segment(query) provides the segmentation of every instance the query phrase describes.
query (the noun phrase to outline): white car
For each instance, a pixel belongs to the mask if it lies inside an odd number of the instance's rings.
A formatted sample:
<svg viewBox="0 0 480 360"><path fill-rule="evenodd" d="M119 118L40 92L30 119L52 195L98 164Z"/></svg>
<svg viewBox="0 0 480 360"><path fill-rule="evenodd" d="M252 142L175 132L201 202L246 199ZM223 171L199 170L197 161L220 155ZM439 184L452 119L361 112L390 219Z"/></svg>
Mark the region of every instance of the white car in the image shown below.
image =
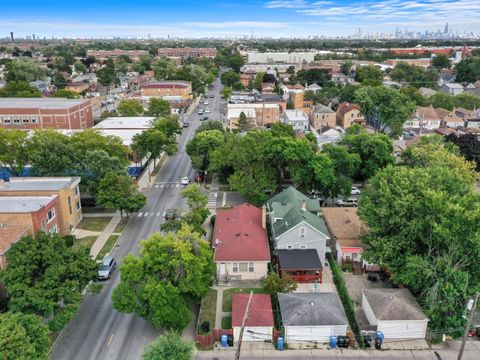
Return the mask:
<svg viewBox="0 0 480 360"><path fill-rule="evenodd" d="M336 203L338 207L357 207L358 205L358 200L353 198L350 198L346 199L338 199Z"/></svg>
<svg viewBox="0 0 480 360"><path fill-rule="evenodd" d="M183 176L185 177L182 177L180 184L181 182L181 185L188 185L190 181L189 177L187 176Z"/></svg>
<svg viewBox="0 0 480 360"><path fill-rule="evenodd" d="M352 186L351 191L351 195L360 195L361 193L361 192L358 187Z"/></svg>
<svg viewBox="0 0 480 360"><path fill-rule="evenodd" d="M205 109L205 114L206 114L210 113L210 109L208 108Z"/></svg>
<svg viewBox="0 0 480 360"><path fill-rule="evenodd" d="M204 105L208 105L210 103L208 101L204 101Z"/></svg>

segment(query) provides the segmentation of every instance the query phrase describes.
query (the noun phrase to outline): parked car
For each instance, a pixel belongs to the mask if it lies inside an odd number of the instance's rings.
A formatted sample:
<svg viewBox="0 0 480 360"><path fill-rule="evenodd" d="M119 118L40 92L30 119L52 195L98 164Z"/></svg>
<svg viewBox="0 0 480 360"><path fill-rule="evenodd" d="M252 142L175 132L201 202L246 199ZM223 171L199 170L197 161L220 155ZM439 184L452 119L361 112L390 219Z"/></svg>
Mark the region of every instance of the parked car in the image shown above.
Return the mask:
<svg viewBox="0 0 480 360"><path fill-rule="evenodd" d="M188 176L184 176L184 178L183 176L180 182L181 185L188 185L190 182L190 180Z"/></svg>
<svg viewBox="0 0 480 360"><path fill-rule="evenodd" d="M201 170L200 169L197 173L196 178L195 176L195 181L199 183L203 182L205 178L205 172Z"/></svg>
<svg viewBox="0 0 480 360"><path fill-rule="evenodd" d="M203 109L199 109L198 111L198 115L203 115L204 111Z"/></svg>
<svg viewBox="0 0 480 360"><path fill-rule="evenodd" d="M110 278L113 271L115 270L116 266L116 262L114 257L109 256L104 258L98 270L98 276L97 276L99 280L105 280Z"/></svg>
<svg viewBox="0 0 480 360"><path fill-rule="evenodd" d="M351 191L351 195L360 195L361 192L358 187L354 186L352 186Z"/></svg>
<svg viewBox="0 0 480 360"><path fill-rule="evenodd" d="M168 209L165 214L164 219L165 217L165 220L169 221L177 219L180 215L178 210L176 209Z"/></svg>
<svg viewBox="0 0 480 360"><path fill-rule="evenodd" d="M206 100L202 103L204 103L204 105L208 105L210 103Z"/></svg>
<svg viewBox="0 0 480 360"><path fill-rule="evenodd" d="M358 200L354 198L349 198L345 199L338 199L336 203L338 207L357 207L358 205Z"/></svg>
<svg viewBox="0 0 480 360"><path fill-rule="evenodd" d="M210 113L210 109L208 108L205 109L205 114L206 114Z"/></svg>
<svg viewBox="0 0 480 360"><path fill-rule="evenodd" d="M205 116L199 120L204 121L205 121L209 119L209 117L207 116Z"/></svg>
<svg viewBox="0 0 480 360"><path fill-rule="evenodd" d="M213 93L211 96L210 94L210 98L214 98L214 97Z"/></svg>
<svg viewBox="0 0 480 360"><path fill-rule="evenodd" d="M185 128L189 127L189 122L188 121L184 121L183 123L183 127Z"/></svg>

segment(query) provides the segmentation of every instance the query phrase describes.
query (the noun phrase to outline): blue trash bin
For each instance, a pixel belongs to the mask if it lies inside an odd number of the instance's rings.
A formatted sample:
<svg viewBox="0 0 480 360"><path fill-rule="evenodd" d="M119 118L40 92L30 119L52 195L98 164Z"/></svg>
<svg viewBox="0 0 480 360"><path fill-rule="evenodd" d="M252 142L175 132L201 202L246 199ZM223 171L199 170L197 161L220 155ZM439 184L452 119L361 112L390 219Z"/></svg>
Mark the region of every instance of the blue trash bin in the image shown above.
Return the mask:
<svg viewBox="0 0 480 360"><path fill-rule="evenodd" d="M377 331L376 334L376 339L380 341L381 342L383 342L384 338L384 336L383 332L379 331Z"/></svg>
<svg viewBox="0 0 480 360"><path fill-rule="evenodd" d="M283 337L278 337L277 342L277 349L278 351L282 351L284 346L284 341Z"/></svg>
<svg viewBox="0 0 480 360"><path fill-rule="evenodd" d="M222 335L221 338L221 346L223 347L227 347L228 345L228 339L227 335Z"/></svg>
<svg viewBox="0 0 480 360"><path fill-rule="evenodd" d="M337 347L337 337L335 336L330 336L330 346L333 350L334 349Z"/></svg>

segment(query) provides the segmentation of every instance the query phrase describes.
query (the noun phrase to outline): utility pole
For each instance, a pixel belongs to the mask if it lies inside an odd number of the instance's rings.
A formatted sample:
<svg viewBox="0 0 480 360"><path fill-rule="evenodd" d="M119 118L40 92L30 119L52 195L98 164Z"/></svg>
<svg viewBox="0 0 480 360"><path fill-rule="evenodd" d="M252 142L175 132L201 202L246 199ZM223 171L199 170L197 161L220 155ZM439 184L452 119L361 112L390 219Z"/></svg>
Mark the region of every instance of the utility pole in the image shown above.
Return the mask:
<svg viewBox="0 0 480 360"><path fill-rule="evenodd" d="M471 310L468 319L465 329L465 330L457 360L461 360L463 356L465 346L468 335L475 313L480 293L477 292L475 296Z"/></svg>
<svg viewBox="0 0 480 360"><path fill-rule="evenodd" d="M241 329L238 342L238 346L235 355L235 360L239 360L240 358L240 353L243 335L246 322L248 320L249 316L250 304L252 299L253 293L253 291L250 291L250 293L246 307Z"/></svg>

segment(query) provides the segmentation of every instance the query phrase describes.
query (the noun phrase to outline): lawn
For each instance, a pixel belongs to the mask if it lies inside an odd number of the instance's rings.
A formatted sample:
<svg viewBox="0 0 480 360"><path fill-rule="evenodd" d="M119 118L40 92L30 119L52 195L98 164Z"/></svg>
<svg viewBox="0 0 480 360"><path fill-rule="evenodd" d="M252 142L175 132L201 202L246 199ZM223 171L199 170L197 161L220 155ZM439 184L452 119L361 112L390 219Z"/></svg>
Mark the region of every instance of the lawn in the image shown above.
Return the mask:
<svg viewBox="0 0 480 360"><path fill-rule="evenodd" d="M222 320L222 329L231 329L232 327L232 317L230 316L226 317L223 317Z"/></svg>
<svg viewBox="0 0 480 360"><path fill-rule="evenodd" d="M122 217L120 221L114 230L114 233L122 233L124 230L130 219L131 218L126 217Z"/></svg>
<svg viewBox="0 0 480 360"><path fill-rule="evenodd" d="M102 249L97 256L97 259L101 259L100 260L104 258L104 256L112 250L113 246L119 237L118 235L111 235L107 241L104 245Z"/></svg>
<svg viewBox="0 0 480 360"><path fill-rule="evenodd" d="M217 291L213 289L209 289L207 295L202 299L199 317L199 325L198 334L204 334L201 328L201 324L206 321L208 321L210 325L210 329L213 329L215 326L216 309L217 295Z"/></svg>
<svg viewBox="0 0 480 360"><path fill-rule="evenodd" d="M251 290L252 291L257 294L261 294L265 293L263 289L261 288L229 288L223 292L223 299L222 310L225 312L231 312L232 310L232 295L235 294L240 293L249 294Z"/></svg>
<svg viewBox="0 0 480 360"><path fill-rule="evenodd" d="M87 230L91 231L95 231L99 232L103 231L112 218L110 217L84 217L77 227L79 229Z"/></svg>
<svg viewBox="0 0 480 360"><path fill-rule="evenodd" d="M93 244L97 239L97 236L88 236L80 239L76 239L76 240L73 246L75 248L85 247L89 249L90 249Z"/></svg>

